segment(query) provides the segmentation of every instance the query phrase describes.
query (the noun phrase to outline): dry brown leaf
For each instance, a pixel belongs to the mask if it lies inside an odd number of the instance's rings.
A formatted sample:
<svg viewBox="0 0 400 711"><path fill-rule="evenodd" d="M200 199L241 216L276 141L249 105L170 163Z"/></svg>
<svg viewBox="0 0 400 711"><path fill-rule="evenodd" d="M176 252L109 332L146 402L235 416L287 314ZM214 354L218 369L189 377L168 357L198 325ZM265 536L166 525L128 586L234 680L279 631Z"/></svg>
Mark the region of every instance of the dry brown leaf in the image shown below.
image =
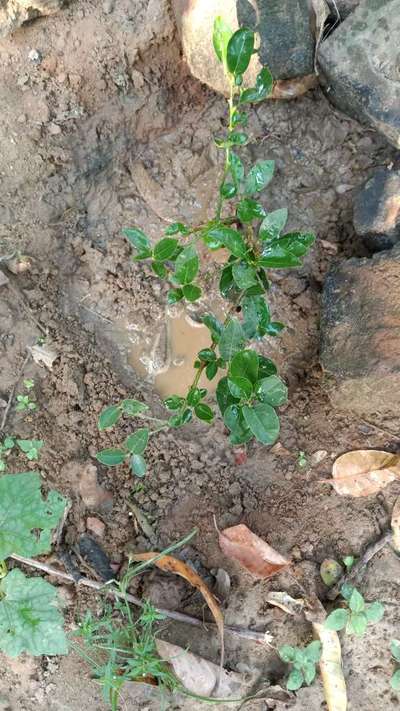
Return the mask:
<svg viewBox="0 0 400 711"><path fill-rule="evenodd" d="M289 561L282 556L264 541L257 536L245 524L240 524L219 532L219 544L225 555L237 561L245 568L256 577L263 579L268 578L276 574L289 565Z"/></svg>
<svg viewBox="0 0 400 711"><path fill-rule="evenodd" d="M345 681L342 669L342 658L340 641L337 632L327 629L323 624L313 623L313 629L322 644L322 651L319 664L328 711L346 711L347 707L347 694Z"/></svg>
<svg viewBox="0 0 400 711"><path fill-rule="evenodd" d="M393 534L392 542L393 546L396 550L396 551L400 553L400 495L396 500L394 506L392 514L391 523Z"/></svg>
<svg viewBox="0 0 400 711"><path fill-rule="evenodd" d="M293 99L303 95L312 88L316 87L318 83L318 80L315 74L310 74L303 77L284 80L279 80L274 83L272 92L269 98L272 99Z"/></svg>
<svg viewBox="0 0 400 711"><path fill-rule="evenodd" d="M400 456L388 452L377 450L355 450L342 455L334 462L332 473L333 478L331 482L336 492L341 495L359 496L368 496L378 493L391 482L400 478Z"/></svg>
<svg viewBox="0 0 400 711"><path fill-rule="evenodd" d="M296 599L293 598L288 594L284 592L271 592L266 595L266 600L270 605L278 607L288 614L295 616L298 616L304 613L304 608L305 602L302 598Z"/></svg>
<svg viewBox="0 0 400 711"><path fill-rule="evenodd" d="M182 577L201 592L214 617L218 630L220 638L221 652L220 667L222 670L224 658L224 622L222 613L218 604L215 598L204 582L200 577L192 568L182 561L171 556L166 555L153 562L155 565L165 572L170 572L178 575ZM149 552L138 554L130 554L130 559L136 561L144 561L152 559L160 554L157 552Z"/></svg>
<svg viewBox="0 0 400 711"><path fill-rule="evenodd" d="M46 367L51 370L54 362L59 356L59 354L48 346L36 344L29 349L35 362L40 365L44 365Z"/></svg>

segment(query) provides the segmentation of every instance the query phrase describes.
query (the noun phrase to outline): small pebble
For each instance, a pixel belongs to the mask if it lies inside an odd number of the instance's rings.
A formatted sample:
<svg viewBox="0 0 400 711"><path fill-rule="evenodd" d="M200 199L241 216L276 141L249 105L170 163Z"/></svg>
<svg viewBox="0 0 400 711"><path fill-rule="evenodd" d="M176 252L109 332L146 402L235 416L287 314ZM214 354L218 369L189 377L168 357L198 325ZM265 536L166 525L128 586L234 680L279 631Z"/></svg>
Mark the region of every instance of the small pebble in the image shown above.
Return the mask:
<svg viewBox="0 0 400 711"><path fill-rule="evenodd" d="M48 132L52 135L57 135L61 134L62 131L60 126L57 124L53 122L50 122L47 127Z"/></svg>
<svg viewBox="0 0 400 711"><path fill-rule="evenodd" d="M28 57L30 61L36 64L40 64L42 60L42 56L40 52L35 49L33 49L29 51Z"/></svg>
<svg viewBox="0 0 400 711"><path fill-rule="evenodd" d="M106 529L105 525L101 520L96 517L88 517L86 523L86 527L88 531L92 533L99 538L103 538L105 533L105 529Z"/></svg>

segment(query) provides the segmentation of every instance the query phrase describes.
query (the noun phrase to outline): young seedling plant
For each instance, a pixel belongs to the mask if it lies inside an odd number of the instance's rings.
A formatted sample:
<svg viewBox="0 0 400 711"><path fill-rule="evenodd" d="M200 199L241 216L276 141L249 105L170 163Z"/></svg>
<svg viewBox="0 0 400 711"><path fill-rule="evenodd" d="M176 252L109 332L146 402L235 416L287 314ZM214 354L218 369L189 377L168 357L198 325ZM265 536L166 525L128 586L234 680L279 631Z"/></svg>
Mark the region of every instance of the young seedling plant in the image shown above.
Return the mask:
<svg viewBox="0 0 400 711"><path fill-rule="evenodd" d="M291 665L291 670L288 677L286 685L288 690L293 691L297 690L303 686L312 684L316 675L316 664L320 661L322 648L320 641L313 641L304 648L293 647L288 645L284 645L278 649L279 656L285 662Z"/></svg>
<svg viewBox="0 0 400 711"><path fill-rule="evenodd" d="M213 219L201 224L191 225L179 222L169 225L155 246L139 227L128 228L123 233L135 251L134 261L147 261L155 275L169 284L168 303L197 302L203 294L199 279L200 265L198 246L202 242L211 252L224 247L229 255L220 272L219 291L228 303L226 319L222 322L212 313L203 315L203 322L210 332L210 345L199 352L194 365L193 381L185 396L172 395L163 402L170 414L163 419L150 416L146 405L135 400L126 400L108 407L101 413L98 429L105 430L115 425L123 415L142 419L143 426L127 438L122 445L100 451L96 457L103 465L114 466L128 461L133 472L140 477L145 474L146 466L144 455L149 439L162 430L181 427L195 418L211 423L216 414L207 402L208 389L199 385L203 372L209 381L219 378L216 390L217 407L230 434L231 445L242 445L254 438L265 445L272 445L278 437L280 426L276 409L287 401L287 387L278 375L275 363L250 346L252 341L258 342L265 336L279 336L285 325L272 319L267 297L270 286L267 270L299 267L315 239L313 234L295 231L285 232L288 212L285 206L268 213L257 197L271 181L274 171L274 160L259 160L247 171L237 151L250 141L245 129L248 119L246 110L249 105L266 99L272 91L273 79L266 66L259 73L254 87L243 88L243 78L255 49L255 35L249 28L242 28L234 32L218 17L214 23L213 43L216 54L229 83L228 120L226 135L215 137L215 143L225 157Z"/></svg>
<svg viewBox="0 0 400 711"><path fill-rule="evenodd" d="M327 616L325 623L327 629L338 631L344 629L347 634L353 634L357 636L363 636L366 631L368 624L376 623L380 621L384 614L384 607L381 602L377 601L370 603L366 603L360 592L355 588L350 585L346 584L341 587L341 594L345 602L345 607L341 607L336 609Z"/></svg>
<svg viewBox="0 0 400 711"><path fill-rule="evenodd" d="M37 409L37 405L35 401L30 397L29 393L34 387L34 381L31 379L24 379L23 384L24 384L24 388L29 394L17 394L16 399L17 402L15 410L19 412L22 411L33 411Z"/></svg>

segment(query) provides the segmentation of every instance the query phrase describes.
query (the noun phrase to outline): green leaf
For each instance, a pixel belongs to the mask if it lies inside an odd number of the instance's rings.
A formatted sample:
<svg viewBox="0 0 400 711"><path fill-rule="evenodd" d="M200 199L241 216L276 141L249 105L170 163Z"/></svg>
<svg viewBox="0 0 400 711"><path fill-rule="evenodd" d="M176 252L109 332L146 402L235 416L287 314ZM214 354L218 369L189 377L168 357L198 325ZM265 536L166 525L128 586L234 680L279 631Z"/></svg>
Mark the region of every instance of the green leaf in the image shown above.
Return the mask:
<svg viewBox="0 0 400 711"><path fill-rule="evenodd" d="M343 562L347 570L350 571L354 564L355 560L354 556L346 556L343 558Z"/></svg>
<svg viewBox="0 0 400 711"><path fill-rule="evenodd" d="M243 74L248 67L254 48L254 34L249 28L240 28L230 37L227 47L227 66L230 73L234 75Z"/></svg>
<svg viewBox="0 0 400 711"><path fill-rule="evenodd" d="M248 223L254 220L258 219L262 219L265 215L265 210L261 204L254 200L250 198L245 198L239 202L236 207L236 214L239 220L243 223Z"/></svg>
<svg viewBox="0 0 400 711"><path fill-rule="evenodd" d="M175 264L175 277L178 282L183 285L188 284L196 277L199 269L199 257L194 247L190 245L184 248L177 258Z"/></svg>
<svg viewBox="0 0 400 711"><path fill-rule="evenodd" d="M204 403L200 403L195 406L195 413L198 418L202 420L207 422L211 422L214 418L214 414L212 410L209 406Z"/></svg>
<svg viewBox="0 0 400 711"><path fill-rule="evenodd" d="M177 410L184 404L185 400L185 398L175 395L174 395L167 398L163 401L165 406L170 410L172 411Z"/></svg>
<svg viewBox="0 0 400 711"><path fill-rule="evenodd" d="M135 399L126 399L121 402L121 406L124 413L129 416L134 416L140 413L147 411L149 408L147 405Z"/></svg>
<svg viewBox="0 0 400 711"><path fill-rule="evenodd" d="M218 342L223 330L223 326L221 322L212 314L205 314L202 319L205 326L210 330L213 342Z"/></svg>
<svg viewBox="0 0 400 711"><path fill-rule="evenodd" d="M176 288L178 289L171 289L168 291L167 298L167 303L171 305L176 303L182 300L184 295L182 289L180 288Z"/></svg>
<svg viewBox="0 0 400 711"><path fill-rule="evenodd" d="M262 191L271 180L274 174L275 162L271 160L267 160L265 161L261 161L255 164L250 170L246 178L245 185L245 193L249 195Z"/></svg>
<svg viewBox="0 0 400 711"><path fill-rule="evenodd" d="M19 569L14 569L3 578L0 583L0 649L11 657L15 657L25 651L34 656L68 654L67 640L63 628L63 618L57 607L57 589L40 577L28 578Z"/></svg>
<svg viewBox="0 0 400 711"><path fill-rule="evenodd" d="M124 229L123 233L130 243L138 252L141 257L144 258L150 257L152 253L150 240L140 229L136 228L130 229Z"/></svg>
<svg viewBox="0 0 400 711"><path fill-rule="evenodd" d="M240 323L237 318L231 318L223 329L218 345L221 358L226 361L231 360L236 353L242 348L246 340Z"/></svg>
<svg viewBox="0 0 400 711"><path fill-rule="evenodd" d="M176 415L170 418L169 425L174 428L178 428L189 422L192 418L193 414L191 409L187 407L181 415Z"/></svg>
<svg viewBox="0 0 400 711"><path fill-rule="evenodd" d="M244 112L240 112L236 110L232 118L232 124L235 126L240 124L244 126L247 126L248 121L248 117L246 113Z"/></svg>
<svg viewBox="0 0 400 711"><path fill-rule="evenodd" d="M324 625L328 629L338 631L345 627L349 619L349 610L342 608L338 608L329 614L326 619Z"/></svg>
<svg viewBox="0 0 400 711"><path fill-rule="evenodd" d="M236 299L240 293L238 288L233 278L232 264L227 264L223 269L221 273L219 285L220 292L224 298L232 300Z"/></svg>
<svg viewBox="0 0 400 711"><path fill-rule="evenodd" d="M302 671L298 669L292 669L289 675L286 686L288 690L293 691L298 690L302 685L304 681L304 676Z"/></svg>
<svg viewBox="0 0 400 711"><path fill-rule="evenodd" d="M290 663L291 663L295 660L296 650L295 648L289 645L282 645L284 646L278 648L278 653L283 662Z"/></svg>
<svg viewBox="0 0 400 711"><path fill-rule="evenodd" d="M167 227L165 231L164 230L165 235L173 235L179 233L185 235L189 234L190 231L183 223L179 222L175 222L177 223L173 223Z"/></svg>
<svg viewBox="0 0 400 711"><path fill-rule="evenodd" d="M64 511L67 501L55 491L50 491L47 500L42 499L40 486L41 482L39 472L30 472L19 474L3 475L0 479L0 560L4 560L12 553L28 557L32 557L49 552L51 545L51 532L57 525Z"/></svg>
<svg viewBox="0 0 400 711"><path fill-rule="evenodd" d="M237 188L233 183L227 182L220 186L220 190L219 191L221 196L225 199L230 199L236 196L237 192Z"/></svg>
<svg viewBox="0 0 400 711"><path fill-rule="evenodd" d="M267 214L260 226L259 233L260 240L270 240L278 238L287 221L288 216L288 212L287 208L281 208Z"/></svg>
<svg viewBox="0 0 400 711"><path fill-rule="evenodd" d="M379 622L382 618L384 614L384 606L378 601L374 602L366 606L365 613L367 617L367 621L370 623L375 623Z"/></svg>
<svg viewBox="0 0 400 711"><path fill-rule="evenodd" d="M312 684L315 678L316 674L316 670L315 663L311 662L305 662L302 669L304 675L305 683L308 685Z"/></svg>
<svg viewBox="0 0 400 711"><path fill-rule="evenodd" d="M315 236L311 233L302 233L294 232L292 233L288 233L267 243L267 245L262 254L267 254L267 250L274 247L278 247L297 257L302 257L307 253L315 241Z"/></svg>
<svg viewBox="0 0 400 711"><path fill-rule="evenodd" d="M127 437L125 444L126 449L132 454L143 454L146 448L148 442L149 436L149 428L141 428L136 431Z"/></svg>
<svg viewBox="0 0 400 711"><path fill-rule="evenodd" d="M363 636L367 628L368 622L366 614L363 612L351 614L349 620L347 624L346 631L349 634L353 633L357 636Z"/></svg>
<svg viewBox="0 0 400 711"><path fill-rule="evenodd" d="M390 684L393 690L398 691L400 690L400 669L399 669L394 672L394 673L391 678Z"/></svg>
<svg viewBox="0 0 400 711"><path fill-rule="evenodd" d="M161 262L156 261L152 261L151 266L151 267L153 271L158 277L162 278L166 278L167 274L168 276L168 271L164 264Z"/></svg>
<svg viewBox="0 0 400 711"><path fill-rule="evenodd" d="M285 329L285 324L282 323L277 321L276 322L275 321L269 323L266 328L266 335L270 336L275 337L279 336L281 332Z"/></svg>
<svg viewBox="0 0 400 711"><path fill-rule="evenodd" d="M221 246L225 246L229 251L237 257L242 258L246 256L247 252L247 247L242 235L237 231L227 227L214 227L206 232L206 235L219 241Z"/></svg>
<svg viewBox="0 0 400 711"><path fill-rule="evenodd" d="M2 447L6 450L10 450L14 447L15 443L15 442L14 438L7 436L4 440L2 444Z"/></svg>
<svg viewBox="0 0 400 711"><path fill-rule="evenodd" d="M277 368L272 360L263 356L259 355L258 357L259 363L259 377L260 379L277 373Z"/></svg>
<svg viewBox="0 0 400 711"><path fill-rule="evenodd" d="M269 247L263 251L262 255L258 262L259 265L266 268L287 268L299 266L301 265L301 261L298 257L279 246Z"/></svg>
<svg viewBox="0 0 400 711"><path fill-rule="evenodd" d="M44 440L27 440L17 439L16 442L22 452L29 454L33 450L40 450L44 444ZM37 457L32 457L35 458Z"/></svg>
<svg viewBox="0 0 400 711"><path fill-rule="evenodd" d="M348 601L350 598L355 587L348 583L344 583L341 588L340 593L344 599Z"/></svg>
<svg viewBox="0 0 400 711"><path fill-rule="evenodd" d="M365 609L365 602L363 597L356 588L354 589L349 600L349 606L351 611L356 613L361 612Z"/></svg>
<svg viewBox="0 0 400 711"><path fill-rule="evenodd" d="M205 370L207 378L211 381L214 378L218 371L218 366L216 362L211 362L209 363L208 363Z"/></svg>
<svg viewBox="0 0 400 711"><path fill-rule="evenodd" d="M270 320L270 315L269 308L263 296L259 295L257 296L245 296L241 301L243 316L243 321L242 326L246 336L250 339L264 336Z"/></svg>
<svg viewBox="0 0 400 711"><path fill-rule="evenodd" d="M224 143L228 146L231 145L237 145L242 146L246 144L248 140L248 136L246 133L242 132L230 132L228 140Z"/></svg>
<svg viewBox="0 0 400 711"><path fill-rule="evenodd" d="M210 362L216 360L216 356L215 351L210 348L207 348L200 350L198 354L199 359L204 362Z"/></svg>
<svg viewBox="0 0 400 711"><path fill-rule="evenodd" d="M204 395L202 390L198 388L191 388L186 398L188 405L193 406L197 405L200 401L202 398L207 392L205 390Z"/></svg>
<svg viewBox="0 0 400 711"><path fill-rule="evenodd" d="M130 459L130 466L131 470L137 477L141 478L145 475L147 468L146 462L141 454L134 453Z"/></svg>
<svg viewBox="0 0 400 711"><path fill-rule="evenodd" d="M217 57L219 61L226 64L227 56L227 51L228 43L233 33L231 29L225 22L221 16L215 18L213 30L213 35L212 39L215 52Z"/></svg>
<svg viewBox="0 0 400 711"><path fill-rule="evenodd" d="M237 188L239 187L241 182L244 178L245 173L243 164L240 158L235 153L231 151L229 159L229 166L232 177L234 183Z"/></svg>
<svg viewBox="0 0 400 711"><path fill-rule="evenodd" d="M273 86L273 78L267 67L263 67L257 76L256 80L255 87L250 88L243 91L240 97L239 103L242 104L253 102L257 102L265 99L271 94Z"/></svg>
<svg viewBox="0 0 400 711"><path fill-rule="evenodd" d="M113 426L120 418L122 415L122 410L120 406L110 406L105 408L100 415L98 422L98 430L102 431Z"/></svg>
<svg viewBox="0 0 400 711"><path fill-rule="evenodd" d="M274 409L266 403L259 402L252 406L243 405L243 415L246 423L258 441L267 445L271 445L278 439L280 427L279 419Z"/></svg>
<svg viewBox="0 0 400 711"><path fill-rule="evenodd" d="M250 381L253 385L257 382L259 370L259 357L255 350L250 349L242 350L235 354L229 366L229 378L243 377Z"/></svg>
<svg viewBox="0 0 400 711"><path fill-rule="evenodd" d="M280 406L287 402L288 389L282 380L277 375L272 375L259 381L256 392L258 398L261 402L265 402L274 407Z"/></svg>
<svg viewBox="0 0 400 711"><path fill-rule="evenodd" d="M252 437L252 433L245 423L241 407L237 404L230 404L226 409L223 416L224 423L231 432L230 439L231 444L240 444L248 442Z"/></svg>
<svg viewBox="0 0 400 711"><path fill-rule="evenodd" d="M322 650L322 646L320 641L314 641L307 645L304 651L304 655L307 661L315 664L320 661Z"/></svg>
<svg viewBox="0 0 400 711"><path fill-rule="evenodd" d="M200 298L202 293L202 292L201 288L196 285L192 284L186 284L183 288L183 294L185 299L190 302L194 302Z"/></svg>
<svg viewBox="0 0 400 711"><path fill-rule="evenodd" d="M232 269L232 275L235 282L239 289L244 290L257 283L257 277L255 268L249 265L245 262L241 262L233 264Z"/></svg>
<svg viewBox="0 0 400 711"><path fill-rule="evenodd" d="M391 653L395 660L399 662L400 662L400 640L394 639L391 642L390 647Z"/></svg>
<svg viewBox="0 0 400 711"><path fill-rule="evenodd" d="M229 388L228 383L228 377L224 377L219 380L217 385L216 392L216 397L217 401L220 411L223 416L228 407L239 402L239 400L232 395Z"/></svg>
<svg viewBox="0 0 400 711"><path fill-rule="evenodd" d="M236 398L246 398L246 399L250 398L253 390L252 384L247 378L238 376L240 377L228 377L228 386L232 395Z"/></svg>
<svg viewBox="0 0 400 711"><path fill-rule="evenodd" d="M120 449L116 448L109 448L99 451L96 455L96 459L101 463L107 466L115 466L121 464L126 459L127 453Z"/></svg>
<svg viewBox="0 0 400 711"><path fill-rule="evenodd" d="M155 245L154 250L154 258L158 261L162 262L170 259L174 255L179 244L177 239L167 237L162 239Z"/></svg>

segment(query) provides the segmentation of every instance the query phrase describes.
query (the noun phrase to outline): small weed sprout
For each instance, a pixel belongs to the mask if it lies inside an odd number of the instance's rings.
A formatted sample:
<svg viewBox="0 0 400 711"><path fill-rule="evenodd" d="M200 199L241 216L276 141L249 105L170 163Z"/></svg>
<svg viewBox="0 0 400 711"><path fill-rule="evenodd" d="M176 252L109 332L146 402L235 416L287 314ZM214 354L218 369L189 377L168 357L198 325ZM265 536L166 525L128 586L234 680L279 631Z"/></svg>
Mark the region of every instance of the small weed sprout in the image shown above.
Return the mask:
<svg viewBox="0 0 400 711"><path fill-rule="evenodd" d="M393 660L395 661L397 667L393 673L391 679L391 687L396 691L400 691L400 641L395 639L391 641L390 648Z"/></svg>
<svg viewBox="0 0 400 711"><path fill-rule="evenodd" d="M346 634L353 634L357 636L363 636L366 631L368 624L376 623L380 621L384 614L384 607L381 602L377 601L369 604L365 602L364 598L358 590L350 585L346 584L341 587L341 594L344 599L346 606L338 608L329 614L325 621L325 625L327 629L338 631L345 628Z"/></svg>
<svg viewBox="0 0 400 711"><path fill-rule="evenodd" d="M16 397L17 404L15 409L19 412L26 411L33 411L37 409L37 404L31 399L29 395L18 394Z"/></svg>
<svg viewBox="0 0 400 711"><path fill-rule="evenodd" d="M27 440L17 439L16 442L21 451L26 454L27 458L31 461L37 460L39 459L40 451L44 444L44 440Z"/></svg>
<svg viewBox="0 0 400 711"><path fill-rule="evenodd" d="M293 691L297 690L304 685L310 685L314 681L316 674L316 664L320 661L322 648L320 641L313 641L304 648L300 648L284 645L278 649L279 656L284 662L289 663L292 667L287 680L287 689Z"/></svg>

